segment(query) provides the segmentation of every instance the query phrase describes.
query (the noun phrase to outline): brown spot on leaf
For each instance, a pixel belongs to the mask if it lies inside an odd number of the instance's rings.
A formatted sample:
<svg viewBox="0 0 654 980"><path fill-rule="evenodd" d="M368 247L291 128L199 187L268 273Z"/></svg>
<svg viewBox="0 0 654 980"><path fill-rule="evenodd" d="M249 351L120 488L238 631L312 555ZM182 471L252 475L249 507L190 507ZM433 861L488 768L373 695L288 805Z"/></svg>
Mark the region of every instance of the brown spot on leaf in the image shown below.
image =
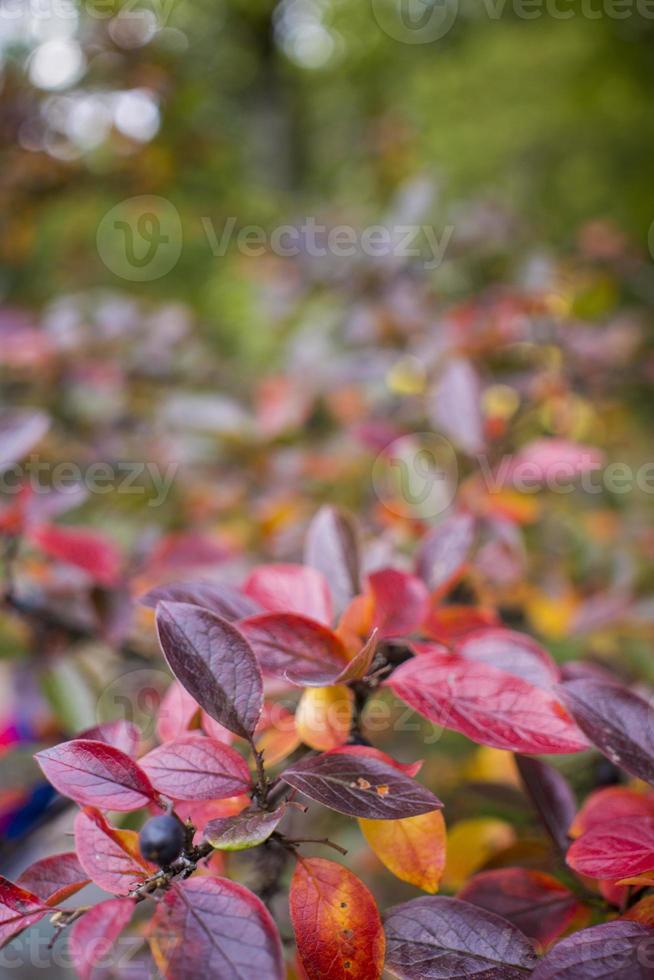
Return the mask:
<svg viewBox="0 0 654 980"><path fill-rule="evenodd" d="M389 792L389 788L387 784L384 784L377 786L376 791L379 796L386 796Z"/></svg>
<svg viewBox="0 0 654 980"><path fill-rule="evenodd" d="M362 777L358 777L357 784L360 789L370 789L372 784L368 781Z"/></svg>

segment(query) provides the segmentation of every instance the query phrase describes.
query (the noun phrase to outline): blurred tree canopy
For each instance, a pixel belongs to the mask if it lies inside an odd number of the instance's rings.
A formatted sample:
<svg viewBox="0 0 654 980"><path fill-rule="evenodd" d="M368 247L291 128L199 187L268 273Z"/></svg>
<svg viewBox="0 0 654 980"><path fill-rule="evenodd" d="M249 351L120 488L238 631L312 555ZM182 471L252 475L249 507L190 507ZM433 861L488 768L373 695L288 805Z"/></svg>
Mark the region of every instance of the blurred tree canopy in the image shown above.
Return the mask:
<svg viewBox="0 0 654 980"><path fill-rule="evenodd" d="M401 43L381 29L380 0L194 0L156 0L138 7L97 1L79 9L59 0L58 14L27 0L0 23L3 164L0 176L1 244L0 294L6 302L40 304L56 295L95 287L128 288L155 299L174 297L191 302L226 350L267 357L266 316L252 288L252 264L230 245L223 256L214 254L207 229L219 237L227 219L270 227L312 214L360 225L383 218L412 181L426 179L436 188L425 215L437 228L452 222L458 236L462 202L478 196L518 216L513 231L515 248L530 242L568 246L585 220L608 219L632 236L644 253L654 206L649 161L654 143L654 126L650 106L653 25L643 5L627 4L620 15L607 16L600 0L537 4L529 18L516 3L465 0L451 10L452 26L440 39L424 44ZM174 272L153 282L126 284L104 267L94 244L98 223L114 204L141 193L159 195L172 202L181 215L185 247Z"/></svg>

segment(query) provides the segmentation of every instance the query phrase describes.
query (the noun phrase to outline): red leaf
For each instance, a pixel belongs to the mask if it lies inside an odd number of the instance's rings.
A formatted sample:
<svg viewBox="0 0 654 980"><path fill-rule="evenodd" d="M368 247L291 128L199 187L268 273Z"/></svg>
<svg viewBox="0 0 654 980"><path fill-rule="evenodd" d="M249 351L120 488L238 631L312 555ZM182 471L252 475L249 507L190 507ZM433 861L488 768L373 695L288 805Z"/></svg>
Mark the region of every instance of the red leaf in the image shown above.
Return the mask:
<svg viewBox="0 0 654 980"><path fill-rule="evenodd" d="M328 582L320 571L309 566L286 564L261 565L251 573L243 587L243 591L264 608L271 612L293 613L308 617L329 626L333 618L332 602Z"/></svg>
<svg viewBox="0 0 654 980"><path fill-rule="evenodd" d="M174 680L168 688L161 702L157 718L156 733L160 741L165 742L185 734L191 728L200 710L200 706L177 680Z"/></svg>
<svg viewBox="0 0 654 980"><path fill-rule="evenodd" d="M91 980L97 967L106 967L109 953L114 949L117 939L130 921L135 904L132 899L114 898L102 902L94 906L75 922L70 931L68 949L80 980Z"/></svg>
<svg viewBox="0 0 654 980"><path fill-rule="evenodd" d="M380 750L372 746L358 745L346 745L330 750L330 754L345 754L353 756L362 756L375 759L397 769L413 779L419 772L423 764L423 760L411 763L403 763L399 762Z"/></svg>
<svg viewBox="0 0 654 980"><path fill-rule="evenodd" d="M654 793L644 794L623 786L613 786L603 788L592 793L586 800L569 829L570 835L576 837L602 824L633 817L654 817Z"/></svg>
<svg viewBox="0 0 654 980"><path fill-rule="evenodd" d="M63 901L83 888L90 880L81 865L75 853L64 853L45 858L37 861L28 867L17 880L17 884L34 895L43 902L53 906Z"/></svg>
<svg viewBox="0 0 654 980"><path fill-rule="evenodd" d="M307 532L305 544L305 563L323 574L328 581L337 614L340 614L360 589L360 563L358 529L353 519L345 513L333 507L325 506L320 509L312 520Z"/></svg>
<svg viewBox="0 0 654 980"><path fill-rule="evenodd" d="M416 559L416 567L419 575L425 582L432 595L433 600L440 598L449 591L465 571L466 563L474 541L476 530L476 519L468 513L457 513L448 518L428 533L422 541Z"/></svg>
<svg viewBox="0 0 654 980"><path fill-rule="evenodd" d="M346 815L376 819L399 819L416 815L440 808L442 804L430 791L395 768L378 759L365 756L355 756L346 752L332 752L303 759L283 772L281 778L290 785L311 799Z"/></svg>
<svg viewBox="0 0 654 980"><path fill-rule="evenodd" d="M144 860L140 853L137 834L127 830L117 830L109 825L103 816L96 810L86 809L77 814L74 827L76 849L81 864L89 878L97 885L107 891L124 896L135 887L156 872L157 868Z"/></svg>
<svg viewBox="0 0 654 980"><path fill-rule="evenodd" d="M458 731L477 742L497 748L526 753L573 753L588 747L586 741L555 698L549 693L533 687L521 679L483 663L467 661L462 658L435 653L416 657L399 666L386 683L396 695L429 720L444 727Z"/></svg>
<svg viewBox="0 0 654 980"><path fill-rule="evenodd" d="M0 947L4 945L9 939L25 928L38 922L47 914L52 912L52 908L45 904L35 895L0 876Z"/></svg>
<svg viewBox="0 0 654 980"><path fill-rule="evenodd" d="M594 447L556 438L540 438L523 447L513 458L508 467L504 467L499 475L504 482L517 484L518 480L527 482L529 488L533 488L535 482L542 483L563 481L567 482L572 478L583 473L601 467L604 461L604 454ZM515 489L521 489L518 484Z"/></svg>
<svg viewBox="0 0 654 980"><path fill-rule="evenodd" d="M254 615L261 611L258 605L239 590L225 583L198 580L169 583L155 588L139 598L140 604L155 609L160 601L179 602L196 605L213 613L230 622Z"/></svg>
<svg viewBox="0 0 654 980"><path fill-rule="evenodd" d="M513 925L499 916L461 900L436 896L416 898L392 908L384 916L387 945L386 968L392 976L405 980L455 980L471 978L482 980L524 980L535 963L534 951L528 939Z"/></svg>
<svg viewBox="0 0 654 980"><path fill-rule="evenodd" d="M305 686L324 686L332 684L348 666L347 652L340 638L329 628L314 620L295 614L267 613L241 622L239 628L252 647L263 670L267 673L280 676L292 683Z"/></svg>
<svg viewBox="0 0 654 980"><path fill-rule="evenodd" d="M417 630L424 620L429 608L429 596L427 588L419 578L403 571L388 568L372 573L368 578L368 583L374 599L374 626L379 629L381 637L407 636Z"/></svg>
<svg viewBox="0 0 654 980"><path fill-rule="evenodd" d="M83 569L98 583L105 586L112 586L117 583L122 563L121 554L111 540L100 532L86 528L64 527L47 524L42 524L28 529L27 535L30 541L41 549L48 556Z"/></svg>
<svg viewBox="0 0 654 980"><path fill-rule="evenodd" d="M289 900L291 917L299 955L304 969L310 980L320 977L326 980L342 980L347 977L353 980L377 980L382 976L385 942L381 921L373 896L364 884L350 871L337 863L319 858L299 859L291 883Z"/></svg>
<svg viewBox="0 0 654 980"><path fill-rule="evenodd" d="M641 779L654 784L654 732L651 722L651 707L648 702L620 684L589 676L563 683L560 687L561 696L581 729L603 754L615 764Z"/></svg>
<svg viewBox="0 0 654 980"><path fill-rule="evenodd" d="M604 977L613 980L652 980L652 957L654 953L654 931L638 922L615 921L605 923L577 932L558 943L537 966L530 980L599 980Z"/></svg>
<svg viewBox="0 0 654 980"><path fill-rule="evenodd" d="M554 660L539 644L528 635L502 628L492 628L477 631L467 635L457 646L456 653L468 659L489 664L521 678L534 686L549 689L560 680L560 672Z"/></svg>
<svg viewBox="0 0 654 980"><path fill-rule="evenodd" d="M140 732L136 725L126 720L120 720L103 723L83 731L77 736L76 740L89 740L98 741L108 744L130 756L136 756L140 743Z"/></svg>
<svg viewBox="0 0 654 980"><path fill-rule="evenodd" d="M654 817L638 816L601 824L585 833L573 843L568 852L567 863L577 872L591 878L616 880L654 871Z"/></svg>
<svg viewBox="0 0 654 980"><path fill-rule="evenodd" d="M35 757L47 778L60 793L73 799L79 804L121 811L135 810L157 799L156 794L146 775L130 757L114 747L102 742L81 739L62 743L39 753Z"/></svg>
<svg viewBox="0 0 654 980"><path fill-rule="evenodd" d="M200 800L221 799L247 792L251 786L250 772L244 759L233 749L223 743L200 734L189 734L155 748L140 760L140 764L158 791L173 799L182 800Z"/></svg>
<svg viewBox="0 0 654 980"><path fill-rule="evenodd" d="M187 691L210 716L234 733L247 739L251 739L261 713L263 701L262 677L254 653L244 637L235 627L211 613L190 604L161 602L157 607L156 620L160 643L171 670Z"/></svg>
<svg viewBox="0 0 654 980"><path fill-rule="evenodd" d="M232 745L236 737L233 733L217 722L209 715L202 710L200 718L200 727L205 734L219 742L226 745ZM255 734L259 732L263 715L259 720Z"/></svg>
<svg viewBox="0 0 654 980"><path fill-rule="evenodd" d="M231 555L231 550L219 536L192 530L166 534L157 544L148 560L146 571L150 574L155 573L159 575L164 571L192 568L196 569L203 566L213 566L228 559Z"/></svg>
<svg viewBox="0 0 654 980"><path fill-rule="evenodd" d="M481 628L499 626L499 620L494 610L468 606L451 605L444 607L439 607L429 612L423 627L426 634L435 640L448 645Z"/></svg>
<svg viewBox="0 0 654 980"><path fill-rule="evenodd" d="M50 425L49 417L43 412L29 409L21 410L3 410L0 416L0 470L17 462L24 456L40 441L47 431Z"/></svg>
<svg viewBox="0 0 654 980"><path fill-rule="evenodd" d="M338 684L346 683L364 678L370 669L376 654L379 640L377 630L374 630L363 646L352 658L347 665L335 679Z"/></svg>
<svg viewBox="0 0 654 980"><path fill-rule="evenodd" d="M285 973L280 937L271 916L261 901L243 886L223 878L195 877L173 886L160 901L152 923L152 947L157 966L168 980L201 980L205 978L238 978L242 980L283 980Z"/></svg>
<svg viewBox="0 0 654 980"><path fill-rule="evenodd" d="M522 868L503 868L480 873L474 876L459 894L459 898L501 916L521 930L525 935L542 946L548 945L564 933L577 918L585 912L584 906L569 890L552 876L541 872Z"/></svg>

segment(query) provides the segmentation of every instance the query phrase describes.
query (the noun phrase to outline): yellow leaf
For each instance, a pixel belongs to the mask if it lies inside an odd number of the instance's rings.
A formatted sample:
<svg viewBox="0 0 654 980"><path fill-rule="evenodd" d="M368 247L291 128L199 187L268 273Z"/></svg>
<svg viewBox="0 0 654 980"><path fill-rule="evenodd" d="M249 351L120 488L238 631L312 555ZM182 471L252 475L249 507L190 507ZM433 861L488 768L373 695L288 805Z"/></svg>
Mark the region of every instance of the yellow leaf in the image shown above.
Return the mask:
<svg viewBox="0 0 654 980"><path fill-rule="evenodd" d="M447 861L442 880L443 885L457 891L465 884L470 876L481 867L495 854L513 844L515 840L515 834L509 823L493 818L473 818L459 822L448 832Z"/></svg>
<svg viewBox="0 0 654 980"><path fill-rule="evenodd" d="M295 720L297 732L301 740L313 749L324 751L341 746L346 742L350 731L353 712L353 693L346 685L334 685L326 687L305 689L296 710Z"/></svg>
<svg viewBox="0 0 654 980"><path fill-rule="evenodd" d="M506 751L486 746L482 746L475 751L470 761L465 767L463 774L468 781L477 782L503 783L517 786L521 785L513 753Z"/></svg>
<svg viewBox="0 0 654 980"><path fill-rule="evenodd" d="M526 611L530 621L535 630L543 636L549 639L560 639L566 636L569 630L572 619L578 607L578 598L569 590L565 590L556 596L537 589L533 589L529 594L526 605Z"/></svg>
<svg viewBox="0 0 654 980"><path fill-rule="evenodd" d="M445 823L441 811L432 811L422 815L396 820L375 820L360 818L359 825L368 844L388 870L401 880L408 882L432 894L436 892L445 865L446 837Z"/></svg>

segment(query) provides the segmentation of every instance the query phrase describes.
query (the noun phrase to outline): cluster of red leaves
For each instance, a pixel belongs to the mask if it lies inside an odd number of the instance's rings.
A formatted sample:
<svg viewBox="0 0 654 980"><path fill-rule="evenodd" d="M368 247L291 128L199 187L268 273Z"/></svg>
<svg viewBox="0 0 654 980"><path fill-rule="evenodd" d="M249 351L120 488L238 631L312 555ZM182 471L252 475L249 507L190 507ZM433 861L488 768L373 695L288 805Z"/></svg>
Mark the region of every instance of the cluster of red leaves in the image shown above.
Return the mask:
<svg viewBox="0 0 654 980"><path fill-rule="evenodd" d="M142 968L172 979L285 977L286 970L279 931L263 901L241 884L223 877L216 853L275 845L296 859L288 898L302 977L376 979L383 973L410 980L477 976L489 980L589 980L609 973L620 980L651 977L654 966L654 903L649 896L628 907L632 892L654 885L654 792L617 787L593 794L578 814L569 788L558 771L521 754L581 752L592 743L615 764L646 783L654 784L654 745L647 702L609 677L578 667L563 674L547 652L526 635L505 629L482 609L439 605L464 571L475 533L475 519L459 512L424 538L413 572L391 567L361 577L355 526L342 514L327 508L318 514L309 531L305 565L270 565L257 567L239 589L214 583L181 582L159 587L144 597L143 604L155 608L160 647L176 679L162 707L157 730L162 743L139 757L140 733L130 722L107 723L36 756L52 786L81 806L75 821L75 851L35 863L15 883L0 881L0 939L4 942L46 916L69 931L69 950L82 980L102 977L101 955L130 924L137 904L154 897L154 913L142 931L150 950ZM391 872L433 894L443 869L445 832L438 798L415 778L421 763L401 764L371 745L350 743L355 691L360 698L380 684L436 724L459 731L480 744L515 751L525 785L554 841L567 852L568 865L581 877L569 887L548 874L515 867L482 872L471 879L457 898L424 896L393 907L382 917L367 886L340 863L298 855L299 843L279 831L297 797L357 819L369 844ZM158 870L141 856L136 832L112 826L106 812L160 813L166 809L189 821L186 845L172 866ZM589 877L621 916L557 938L589 921ZM321 726L307 710L307 698L349 706L344 725ZM114 896L89 909L60 909L60 904L91 881ZM296 715L282 732L273 695L289 686L303 689ZM302 741L315 749L285 763ZM269 767L283 762L278 778L270 780Z"/></svg>

